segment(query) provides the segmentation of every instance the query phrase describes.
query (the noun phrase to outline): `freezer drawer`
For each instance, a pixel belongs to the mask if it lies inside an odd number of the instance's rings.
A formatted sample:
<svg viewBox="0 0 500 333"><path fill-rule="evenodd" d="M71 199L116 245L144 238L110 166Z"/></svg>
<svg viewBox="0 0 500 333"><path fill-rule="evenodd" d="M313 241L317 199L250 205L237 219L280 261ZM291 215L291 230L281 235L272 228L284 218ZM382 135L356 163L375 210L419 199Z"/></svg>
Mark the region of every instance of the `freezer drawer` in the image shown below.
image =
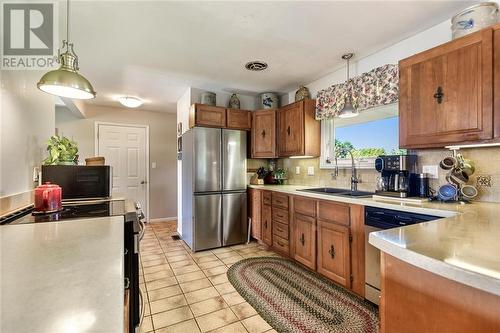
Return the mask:
<svg viewBox="0 0 500 333"><path fill-rule="evenodd" d="M194 157L194 193L207 192L212 192L221 191L222 184L221 177L221 129L197 127L191 130L194 131L194 149L193 153Z"/></svg>
<svg viewBox="0 0 500 333"><path fill-rule="evenodd" d="M223 191L241 190L246 189L246 173L247 169L246 164L247 150L247 142L246 144L247 135L246 131L234 130L222 130L222 149L223 169L222 173L223 181Z"/></svg>
<svg viewBox="0 0 500 333"><path fill-rule="evenodd" d="M221 194L203 194L203 195L194 195L194 202L193 235L194 237L192 250L197 251L219 247L222 245L221 237L222 219L221 221L222 199Z"/></svg>
<svg viewBox="0 0 500 333"><path fill-rule="evenodd" d="M223 234L222 242L224 246L240 244L245 242L247 237L247 196L246 192L239 192L235 193L223 193L223 228L222 226Z"/></svg>

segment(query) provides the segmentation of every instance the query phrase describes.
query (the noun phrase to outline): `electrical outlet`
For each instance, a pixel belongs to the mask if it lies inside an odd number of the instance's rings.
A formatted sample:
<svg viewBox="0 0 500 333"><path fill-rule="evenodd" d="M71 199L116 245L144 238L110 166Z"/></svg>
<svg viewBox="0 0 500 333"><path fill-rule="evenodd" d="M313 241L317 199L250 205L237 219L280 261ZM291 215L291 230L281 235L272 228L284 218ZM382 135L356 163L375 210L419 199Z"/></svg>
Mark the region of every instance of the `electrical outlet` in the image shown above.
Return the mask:
<svg viewBox="0 0 500 333"><path fill-rule="evenodd" d="M422 169L422 172L427 174L429 178L436 179L438 178L438 166L436 165L424 165Z"/></svg>
<svg viewBox="0 0 500 333"><path fill-rule="evenodd" d="M295 169L295 173L296 175L300 175L300 166L296 166Z"/></svg>
<svg viewBox="0 0 500 333"><path fill-rule="evenodd" d="M478 175L476 179L476 186L479 187L492 187L492 179L491 175Z"/></svg>
<svg viewBox="0 0 500 333"><path fill-rule="evenodd" d="M152 169L156 169L157 165L157 163L156 162L152 162L151 167Z"/></svg>
<svg viewBox="0 0 500 333"><path fill-rule="evenodd" d="M314 166L311 166L307 168L307 172L308 176L314 176Z"/></svg>

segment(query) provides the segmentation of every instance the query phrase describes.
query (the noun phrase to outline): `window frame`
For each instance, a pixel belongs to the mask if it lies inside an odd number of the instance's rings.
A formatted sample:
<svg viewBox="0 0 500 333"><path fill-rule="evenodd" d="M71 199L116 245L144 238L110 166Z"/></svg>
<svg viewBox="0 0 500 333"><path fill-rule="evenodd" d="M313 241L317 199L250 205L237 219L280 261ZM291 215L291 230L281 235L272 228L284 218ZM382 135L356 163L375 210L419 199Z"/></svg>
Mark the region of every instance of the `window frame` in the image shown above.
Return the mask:
<svg viewBox="0 0 500 333"><path fill-rule="evenodd" d="M322 119L321 122L321 136L320 169L335 169L336 165L334 159L329 156L335 156L334 147L335 134L334 119ZM357 169L375 169L375 161L376 157L366 157L364 158L355 158L355 165ZM337 165L339 169L344 169L351 168L351 157L347 158L341 158L337 159Z"/></svg>

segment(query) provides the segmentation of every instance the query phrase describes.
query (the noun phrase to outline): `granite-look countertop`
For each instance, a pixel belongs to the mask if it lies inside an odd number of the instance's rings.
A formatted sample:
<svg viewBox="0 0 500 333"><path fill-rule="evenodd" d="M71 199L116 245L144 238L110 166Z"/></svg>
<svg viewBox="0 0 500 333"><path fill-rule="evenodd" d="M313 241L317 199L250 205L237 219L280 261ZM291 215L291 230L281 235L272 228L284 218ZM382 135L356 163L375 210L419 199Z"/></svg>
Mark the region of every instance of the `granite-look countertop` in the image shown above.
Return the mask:
<svg viewBox="0 0 500 333"><path fill-rule="evenodd" d="M500 295L500 204L476 202L469 204L426 202L420 204L375 200L371 198L352 198L298 191L297 190L311 187L306 186L276 185L251 185L248 187L282 192L290 194L335 201L439 216L444 218L428 222L397 228L370 233L369 238L370 243L384 252L408 263L444 277L493 294Z"/></svg>
<svg viewBox="0 0 500 333"><path fill-rule="evenodd" d="M124 250L123 246L124 232L123 216L22 225L5 225L0 227L0 297L1 301L0 316L0 332L14 332L18 333L45 332L123 332L124 316Z"/></svg>

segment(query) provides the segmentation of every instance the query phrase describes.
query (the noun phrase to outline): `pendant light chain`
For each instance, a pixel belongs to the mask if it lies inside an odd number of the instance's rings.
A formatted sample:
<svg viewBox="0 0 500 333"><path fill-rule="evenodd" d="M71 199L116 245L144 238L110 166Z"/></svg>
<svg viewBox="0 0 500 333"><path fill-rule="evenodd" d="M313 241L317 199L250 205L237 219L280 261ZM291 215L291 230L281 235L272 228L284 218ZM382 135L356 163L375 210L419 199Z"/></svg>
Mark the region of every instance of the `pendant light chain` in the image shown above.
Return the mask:
<svg viewBox="0 0 500 333"><path fill-rule="evenodd" d="M69 0L67 0L67 13L66 20L67 18L66 27L67 31L66 32L66 38L68 45L69 43L69 9L70 5L69 4Z"/></svg>

